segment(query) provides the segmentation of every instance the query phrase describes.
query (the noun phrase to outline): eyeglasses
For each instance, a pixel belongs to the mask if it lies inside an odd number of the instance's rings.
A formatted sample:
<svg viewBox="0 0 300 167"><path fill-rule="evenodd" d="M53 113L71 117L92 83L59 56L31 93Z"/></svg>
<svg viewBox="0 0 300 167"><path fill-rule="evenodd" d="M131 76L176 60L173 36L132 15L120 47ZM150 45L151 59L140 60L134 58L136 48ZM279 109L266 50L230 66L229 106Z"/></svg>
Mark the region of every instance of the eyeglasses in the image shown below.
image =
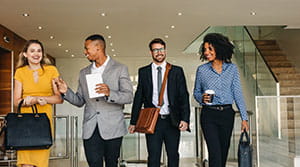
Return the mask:
<svg viewBox="0 0 300 167"><path fill-rule="evenodd" d="M164 52L165 50L165 48L163 48L155 49L157 48L153 49L152 50L153 53Z"/></svg>

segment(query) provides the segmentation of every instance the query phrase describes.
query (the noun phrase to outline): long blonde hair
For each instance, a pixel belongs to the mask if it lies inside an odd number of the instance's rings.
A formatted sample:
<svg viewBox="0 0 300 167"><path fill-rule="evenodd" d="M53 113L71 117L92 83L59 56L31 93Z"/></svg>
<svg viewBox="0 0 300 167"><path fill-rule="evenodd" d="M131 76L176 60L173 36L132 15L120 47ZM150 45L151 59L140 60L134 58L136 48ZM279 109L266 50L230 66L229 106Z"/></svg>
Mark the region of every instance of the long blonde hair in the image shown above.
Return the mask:
<svg viewBox="0 0 300 167"><path fill-rule="evenodd" d="M16 68L19 68L24 66L29 65L27 58L23 54L27 52L30 45L33 44L39 44L41 46L42 52L42 59L40 63L43 70L43 65L52 65L52 63L46 54L45 55L43 44L38 40L31 40L27 41L23 49L19 55L19 57L17 63Z"/></svg>

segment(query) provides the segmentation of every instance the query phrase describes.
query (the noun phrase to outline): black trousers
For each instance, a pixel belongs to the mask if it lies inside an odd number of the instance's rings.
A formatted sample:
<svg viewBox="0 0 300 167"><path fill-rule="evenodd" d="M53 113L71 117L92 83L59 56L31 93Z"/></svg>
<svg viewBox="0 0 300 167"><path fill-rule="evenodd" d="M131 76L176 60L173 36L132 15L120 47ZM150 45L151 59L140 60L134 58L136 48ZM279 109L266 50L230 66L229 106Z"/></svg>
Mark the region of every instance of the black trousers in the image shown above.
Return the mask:
<svg viewBox="0 0 300 167"><path fill-rule="evenodd" d="M232 133L234 122L234 117L235 113L231 106L221 110L219 109L214 109L207 107L203 107L200 118L203 134L207 144L209 155L209 167L225 167L226 165L227 158L230 145L230 140Z"/></svg>
<svg viewBox="0 0 300 167"><path fill-rule="evenodd" d="M89 165L89 167L103 167L103 159L104 159L106 167L118 167L118 159L120 155L120 149L123 137L115 138L116 139L105 140L100 136L99 132L98 127L96 127L93 134L91 138L83 140L86 158Z"/></svg>
<svg viewBox="0 0 300 167"><path fill-rule="evenodd" d="M180 131L179 129L171 125L171 121L169 117L169 115L167 118L163 119L159 117L156 126L155 133L153 134L146 134L146 139L148 155L148 167L160 167L161 154L162 150L162 145L164 142L166 150L167 154L168 167L179 167L179 155L178 148L179 150Z"/></svg>

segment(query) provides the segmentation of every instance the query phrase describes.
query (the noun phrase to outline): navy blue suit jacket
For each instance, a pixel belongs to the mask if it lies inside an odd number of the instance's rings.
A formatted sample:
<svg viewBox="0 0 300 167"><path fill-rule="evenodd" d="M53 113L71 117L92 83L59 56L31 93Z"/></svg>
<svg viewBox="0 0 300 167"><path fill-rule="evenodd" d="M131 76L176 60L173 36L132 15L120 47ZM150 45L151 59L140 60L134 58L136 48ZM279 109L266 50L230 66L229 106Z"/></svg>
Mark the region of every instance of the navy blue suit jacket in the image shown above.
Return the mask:
<svg viewBox="0 0 300 167"><path fill-rule="evenodd" d="M167 89L169 104L169 109L172 122L173 125L178 127L180 121L184 121L188 123L190 122L190 113L189 94L187 88L185 76L182 68L178 66L173 65L168 75L167 84ZM131 119L130 124L135 125L137 121L140 109L143 107L146 108L151 107L155 107L152 101L153 90L152 75L151 64L139 69L138 75L139 77L137 89L135 93L134 102L133 102Z"/></svg>

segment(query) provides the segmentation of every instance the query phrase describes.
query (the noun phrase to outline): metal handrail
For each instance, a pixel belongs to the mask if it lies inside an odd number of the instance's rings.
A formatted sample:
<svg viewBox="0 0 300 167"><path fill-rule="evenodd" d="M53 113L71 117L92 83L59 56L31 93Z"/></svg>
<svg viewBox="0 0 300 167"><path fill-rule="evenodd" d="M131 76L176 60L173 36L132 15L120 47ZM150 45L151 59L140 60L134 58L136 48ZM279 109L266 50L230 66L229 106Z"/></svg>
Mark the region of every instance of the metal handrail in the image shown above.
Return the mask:
<svg viewBox="0 0 300 167"><path fill-rule="evenodd" d="M141 152L140 154L141 148L140 146L141 142L141 135L144 135L140 133L137 133L137 139L136 137L137 141L138 148L137 151L138 149L137 157L138 155L137 159L133 160L128 160L124 159L123 152L123 145L121 145L121 152L120 161L119 163L120 167L125 167L127 163L132 163L147 164L147 160L140 159L142 158L140 156ZM164 147L161 148L163 148L162 151L162 159L163 159L161 163L161 166L166 166L166 151ZM131 118L131 114L129 113L124 113L124 119L126 120L130 120Z"/></svg>
<svg viewBox="0 0 300 167"><path fill-rule="evenodd" d="M259 53L264 62L267 67L269 71L273 77L275 81L276 82L278 83L279 82L276 76L271 69L271 68L268 64L266 60L259 49L258 50L257 44L253 41L255 41L249 31L247 27L245 26L243 26L243 27L249 36L251 40L252 43L254 44L255 48Z"/></svg>
<svg viewBox="0 0 300 167"><path fill-rule="evenodd" d="M50 160L69 159L70 159L72 167L78 167L78 127L77 125L78 121L78 117L76 116L68 116L64 116L56 115L58 116L53 116L54 119L58 119L63 118L61 119L66 119L66 155L62 156L53 156L48 159ZM0 159L0 163L8 163L6 164L10 167L12 165L17 161L16 156L16 151L14 150L9 150L5 152L3 156L3 159ZM0 116L0 120L4 120L5 118L5 116ZM54 124L54 129L56 129L56 124ZM55 143L55 138L53 139L54 143ZM71 123L70 125L70 121L71 119ZM71 134L70 132L71 130Z"/></svg>

